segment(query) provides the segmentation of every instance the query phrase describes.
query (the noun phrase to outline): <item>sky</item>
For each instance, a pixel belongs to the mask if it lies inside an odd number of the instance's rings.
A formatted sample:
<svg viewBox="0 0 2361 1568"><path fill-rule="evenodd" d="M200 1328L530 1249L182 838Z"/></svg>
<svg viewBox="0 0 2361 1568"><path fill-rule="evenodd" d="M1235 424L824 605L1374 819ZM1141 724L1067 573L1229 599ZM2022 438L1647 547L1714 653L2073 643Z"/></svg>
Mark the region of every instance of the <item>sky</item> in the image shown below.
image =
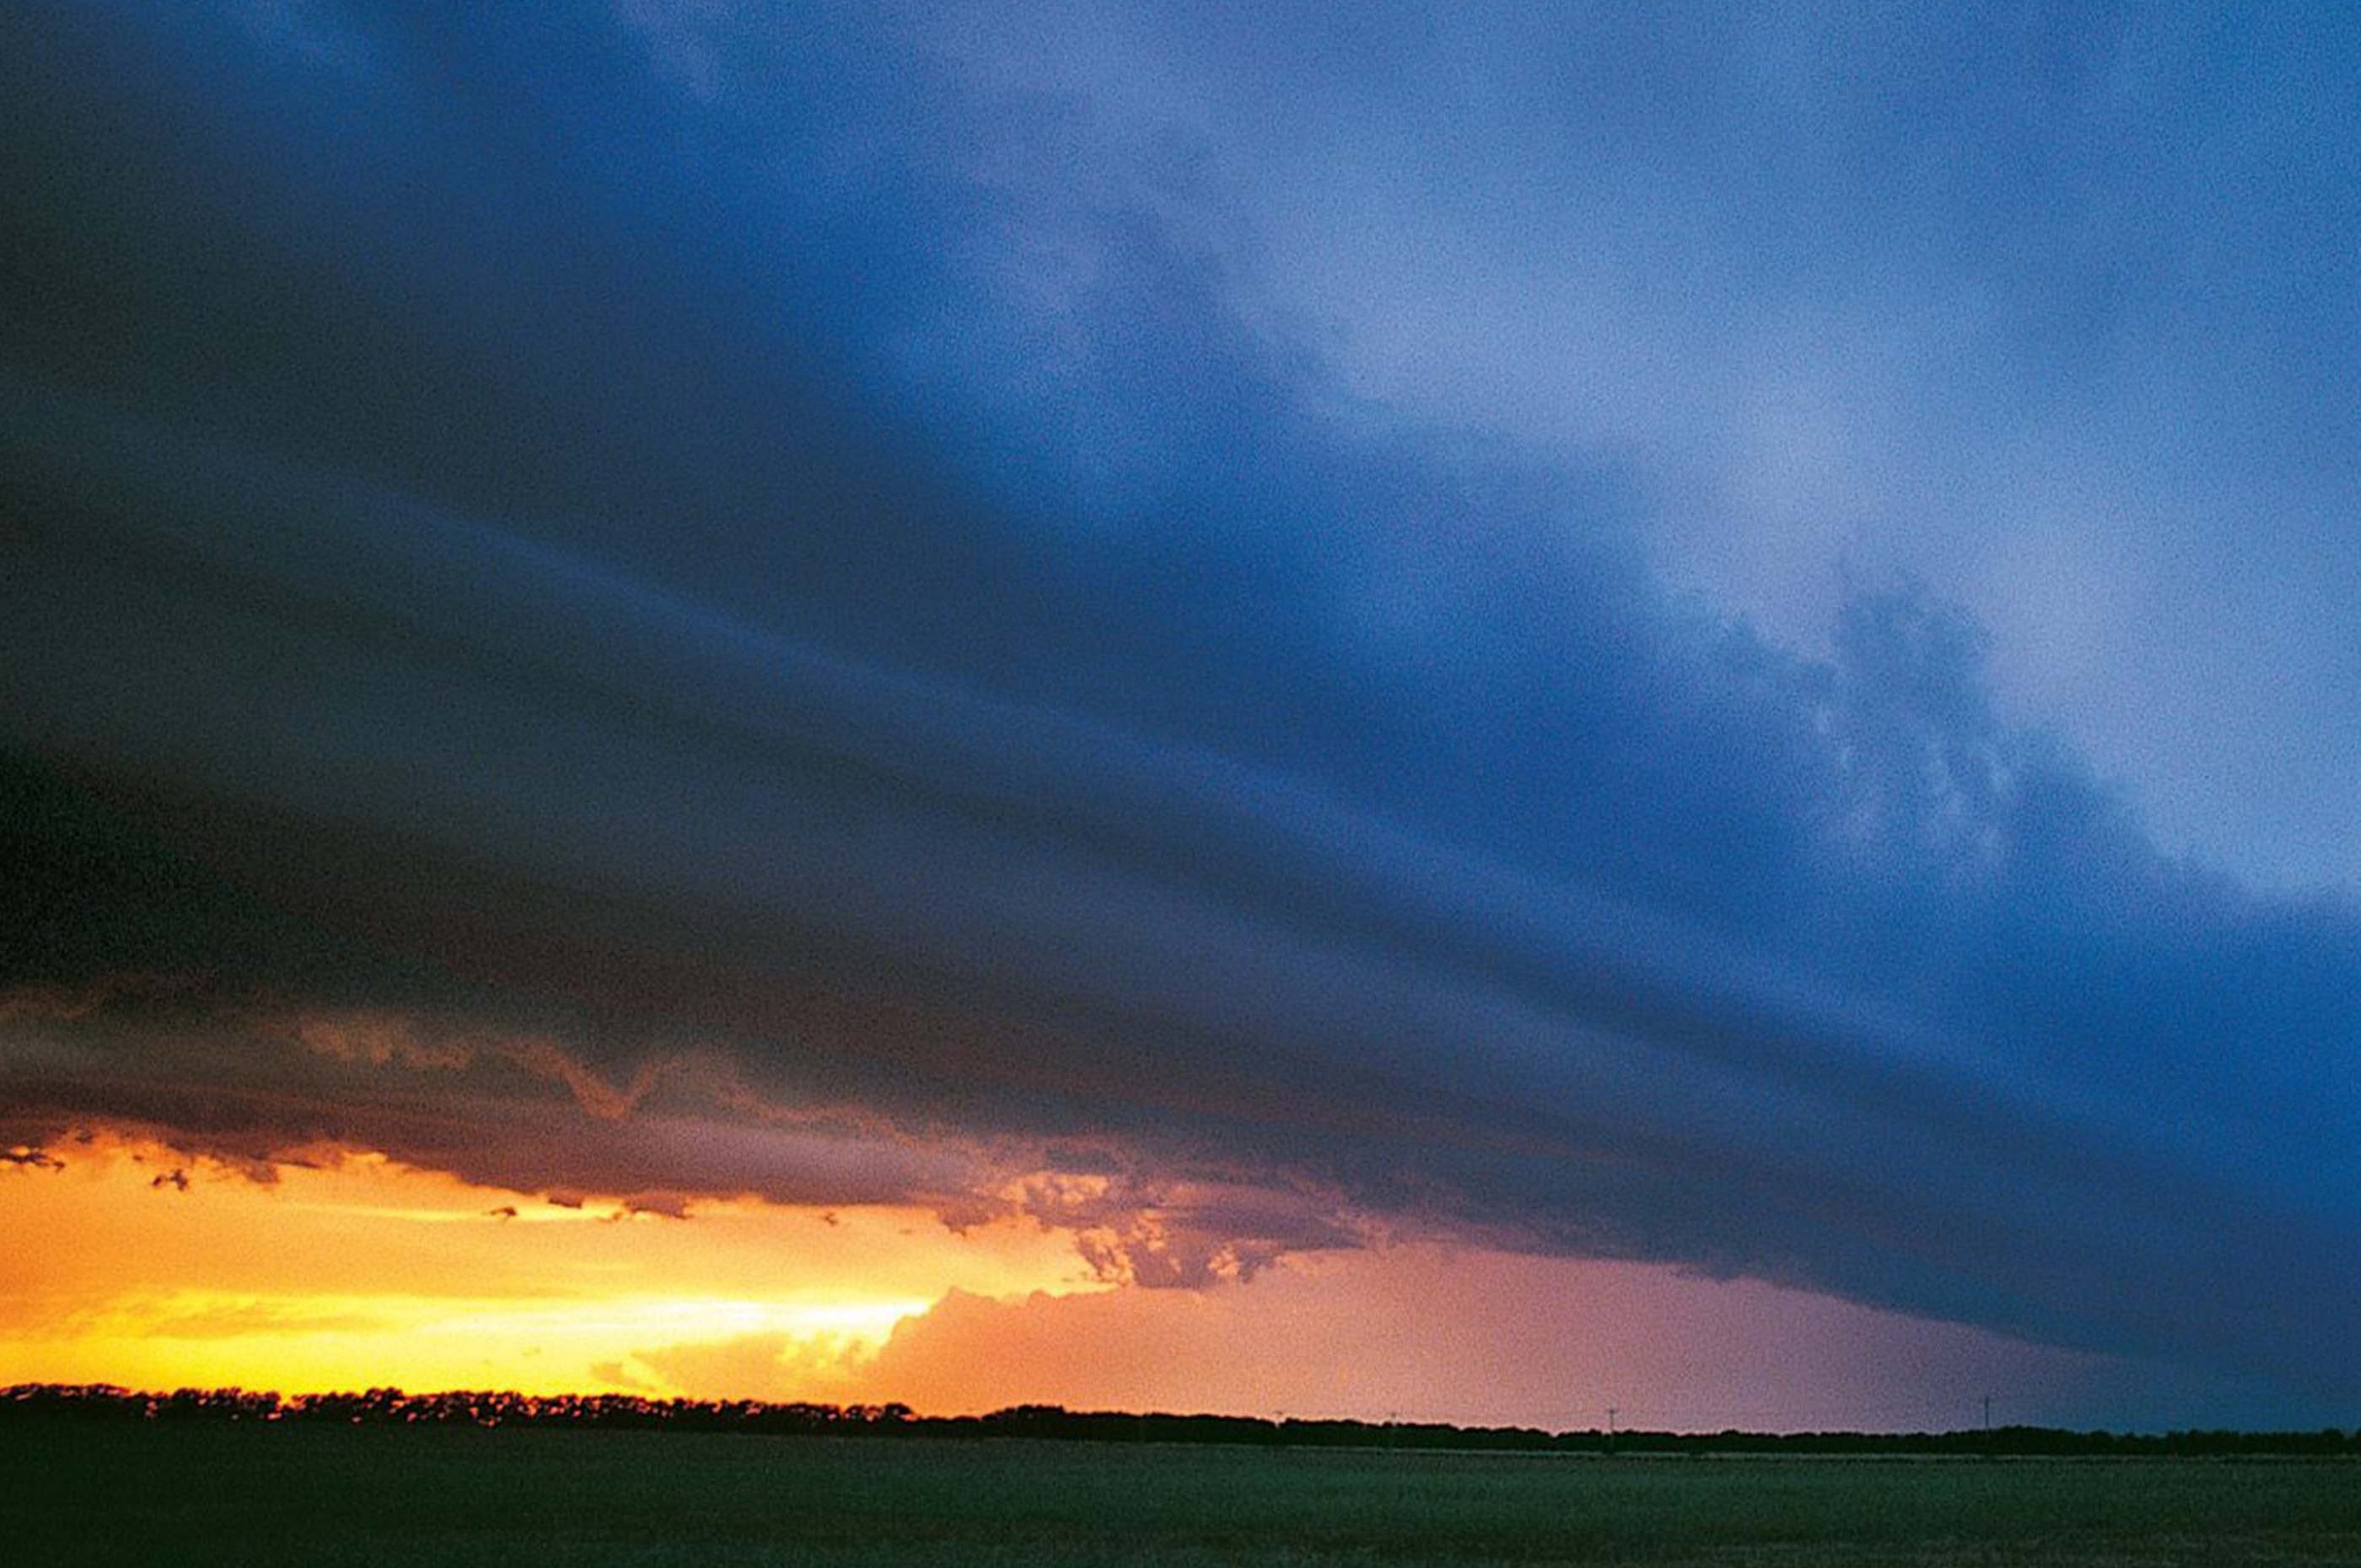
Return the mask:
<svg viewBox="0 0 2361 1568"><path fill-rule="evenodd" d="M1776 6L925 5L637 0L511 8L352 0L28 1L0 29L0 1379L558 1389L1596 1424L1940 1427L1999 1419L2143 1428L2361 1420L2361 696L2359 469L2360 29L2337 6Z"/></svg>

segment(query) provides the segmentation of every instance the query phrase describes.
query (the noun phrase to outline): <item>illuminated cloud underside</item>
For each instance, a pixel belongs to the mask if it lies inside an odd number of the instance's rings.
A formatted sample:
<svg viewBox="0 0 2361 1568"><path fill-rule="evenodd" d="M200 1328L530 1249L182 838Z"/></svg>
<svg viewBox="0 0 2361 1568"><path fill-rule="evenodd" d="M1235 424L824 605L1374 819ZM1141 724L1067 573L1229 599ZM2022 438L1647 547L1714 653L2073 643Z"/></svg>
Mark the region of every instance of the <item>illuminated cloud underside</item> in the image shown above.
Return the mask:
<svg viewBox="0 0 2361 1568"><path fill-rule="evenodd" d="M1071 1232L1011 1219L955 1233L917 1209L699 1202L676 1219L635 1212L611 1196L546 1197L475 1186L362 1154L279 1168L268 1182L158 1146L74 1140L60 1169L0 1170L0 1218L16 1242L0 1278L0 1381L110 1381L153 1388L237 1385L297 1392L386 1385L884 1403L953 1414L1047 1400L1079 1408L1180 1409L1596 1427L1612 1405L1624 1421L1689 1429L1964 1425L1996 1389L2008 1420L2046 1420L2100 1400L2120 1422L2152 1421L2239 1392L2157 1386L2157 1369L2048 1351L1758 1285L1685 1278L1661 1268L1573 1263L1427 1243L1300 1254L1255 1280L1201 1291L1127 1291L1084 1269Z"/></svg>
<svg viewBox="0 0 2361 1568"><path fill-rule="evenodd" d="M0 1286L0 1381L112 1381L153 1387L236 1385L292 1391L376 1386L629 1390L657 1383L681 1346L759 1336L793 1367L797 1397L839 1398L897 1324L954 1289L992 1295L1099 1289L1065 1238L1011 1220L951 1233L924 1210L872 1206L813 1210L745 1200L696 1202L676 1218L635 1211L612 1195L546 1196L471 1185L373 1156L323 1154L323 1164L278 1167L270 1182L151 1146L102 1141L67 1146L63 1170L0 1172L0 1202L14 1243Z"/></svg>

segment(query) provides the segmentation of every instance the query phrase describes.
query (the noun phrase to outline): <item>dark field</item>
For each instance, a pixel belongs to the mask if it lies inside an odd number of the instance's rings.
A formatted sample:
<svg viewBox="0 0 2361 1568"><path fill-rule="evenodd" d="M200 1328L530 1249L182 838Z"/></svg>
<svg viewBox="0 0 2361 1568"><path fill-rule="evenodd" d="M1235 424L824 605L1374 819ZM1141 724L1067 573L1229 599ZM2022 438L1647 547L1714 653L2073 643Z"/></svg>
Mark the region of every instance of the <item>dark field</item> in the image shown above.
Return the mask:
<svg viewBox="0 0 2361 1568"><path fill-rule="evenodd" d="M68 1422L0 1432L0 1537L12 1562L51 1563L670 1564L1611 1562L1624 1564L2109 1564L2361 1563L2361 1465L2347 1461L1631 1458L1026 1442L889 1441L670 1432Z"/></svg>

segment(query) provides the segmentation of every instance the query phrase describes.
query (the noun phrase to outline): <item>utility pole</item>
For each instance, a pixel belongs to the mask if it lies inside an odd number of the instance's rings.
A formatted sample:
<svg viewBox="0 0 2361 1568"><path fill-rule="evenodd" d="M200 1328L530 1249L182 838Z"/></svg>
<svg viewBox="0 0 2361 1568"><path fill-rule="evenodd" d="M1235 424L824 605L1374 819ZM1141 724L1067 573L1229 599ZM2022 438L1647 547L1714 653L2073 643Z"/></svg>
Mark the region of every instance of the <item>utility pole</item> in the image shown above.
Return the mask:
<svg viewBox="0 0 2361 1568"><path fill-rule="evenodd" d="M1991 1416L1992 1396L1987 1394L1982 1398L1983 1417L1983 1429L1987 1434L1991 1430Z"/></svg>
<svg viewBox="0 0 2361 1568"><path fill-rule="evenodd" d="M1612 1452L1617 1430L1618 1407L1610 1405L1607 1408L1608 1420L1608 1450Z"/></svg>

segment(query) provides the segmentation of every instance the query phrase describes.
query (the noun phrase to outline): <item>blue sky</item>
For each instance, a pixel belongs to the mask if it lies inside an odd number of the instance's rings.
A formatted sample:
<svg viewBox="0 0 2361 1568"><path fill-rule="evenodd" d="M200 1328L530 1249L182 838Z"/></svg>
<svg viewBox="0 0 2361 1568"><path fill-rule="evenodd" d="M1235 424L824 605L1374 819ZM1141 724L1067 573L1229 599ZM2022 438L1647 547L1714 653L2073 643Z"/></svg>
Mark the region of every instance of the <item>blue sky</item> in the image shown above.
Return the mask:
<svg viewBox="0 0 2361 1568"><path fill-rule="evenodd" d="M2355 493L2355 31L2336 10L2025 6L1934 22L1912 9L1451 7L843 6L647 1L513 12L256 1L181 12L32 5L9 22L0 437L8 451L7 735L23 778L66 775L124 806L136 852L193 856L226 884L163 914L56 831L13 840L74 931L23 921L18 983L198 972L208 1049L167 1055L136 998L1 1058L0 1103L27 1141L110 1116L267 1155L273 1102L381 1147L415 1132L239 1038L255 1007L409 1009L434 1029L545 1026L617 1073L694 1039L723 1041L765 1094L962 1139L1327 1198L1200 1217L1254 1257L1333 1245L1372 1215L1552 1253L1656 1261L2269 1384L2306 1415L2361 1394L2361 1363L2332 1347L2355 1310L2361 979Z"/></svg>

